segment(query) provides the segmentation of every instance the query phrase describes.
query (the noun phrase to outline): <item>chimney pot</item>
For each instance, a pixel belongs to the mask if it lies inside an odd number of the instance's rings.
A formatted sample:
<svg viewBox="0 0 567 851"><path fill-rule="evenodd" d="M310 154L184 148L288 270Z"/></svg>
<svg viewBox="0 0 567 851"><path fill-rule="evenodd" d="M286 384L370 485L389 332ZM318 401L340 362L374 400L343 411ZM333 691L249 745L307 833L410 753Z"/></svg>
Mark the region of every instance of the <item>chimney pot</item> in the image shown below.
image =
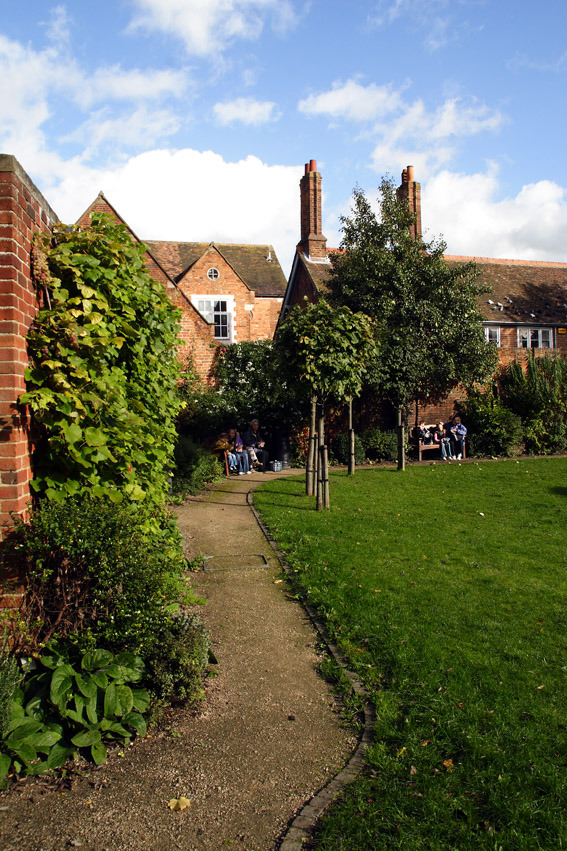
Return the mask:
<svg viewBox="0 0 567 851"><path fill-rule="evenodd" d="M315 159L311 159L309 165L309 171L314 172L318 171L317 170L317 163Z"/></svg>
<svg viewBox="0 0 567 851"><path fill-rule="evenodd" d="M414 168L412 165L408 165L407 170L407 176L408 182L414 182Z"/></svg>
<svg viewBox="0 0 567 851"><path fill-rule="evenodd" d="M309 172L309 164L307 163L306 162L305 167L304 173L306 176Z"/></svg>

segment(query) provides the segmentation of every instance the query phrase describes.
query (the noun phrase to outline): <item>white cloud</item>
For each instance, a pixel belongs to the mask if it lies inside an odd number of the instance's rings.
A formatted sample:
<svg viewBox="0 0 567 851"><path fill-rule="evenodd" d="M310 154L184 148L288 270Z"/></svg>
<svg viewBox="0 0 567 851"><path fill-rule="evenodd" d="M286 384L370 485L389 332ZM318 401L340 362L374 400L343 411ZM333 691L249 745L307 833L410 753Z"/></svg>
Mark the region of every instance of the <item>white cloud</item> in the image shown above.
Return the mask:
<svg viewBox="0 0 567 851"><path fill-rule="evenodd" d="M424 228L433 236L442 234L447 243L448 253L457 255L555 261L567 261L567 248L565 240L567 229L567 194L564 188L549 180L525 185L515 197L498 200L500 188L496 165L489 165L485 172L469 175L444 171L428 180L422 187L422 220Z"/></svg>
<svg viewBox="0 0 567 851"><path fill-rule="evenodd" d="M450 162L459 139L480 133L497 131L506 120L504 115L473 98L448 98L434 110L429 111L422 99L411 101L403 97L407 85L395 90L391 84L379 86L375 84L364 85L352 78L345 83L335 82L328 91L311 95L298 103L298 110L309 116L327 116L336 122L340 119L360 124L366 137L377 139L371 156L373 167L378 171L397 170L400 161L422 166L420 172L424 177Z"/></svg>
<svg viewBox="0 0 567 851"><path fill-rule="evenodd" d="M236 40L257 40L262 32L266 18L271 19L273 29L281 34L296 24L296 16L291 0L132 0L137 10L130 28L150 31L158 31L182 40L187 52L194 55L213 58L224 51L229 44Z"/></svg>
<svg viewBox="0 0 567 851"><path fill-rule="evenodd" d="M150 69L144 72L138 69L124 70L118 65L97 68L92 76L77 79L76 95L84 106L107 99L116 100L130 100L137 101L158 99L165 96L179 98L183 96L188 86L188 77L185 71L159 70Z"/></svg>
<svg viewBox="0 0 567 851"><path fill-rule="evenodd" d="M180 123L178 116L167 110L149 109L144 105L128 114L122 114L118 117L111 117L106 108L94 113L74 131L60 140L64 142L77 142L85 145L80 157L85 161L97 154L102 146L110 144L118 144L131 150L142 149L149 147L179 131Z"/></svg>
<svg viewBox="0 0 567 851"><path fill-rule="evenodd" d="M419 30L424 31L424 46L430 53L442 48L448 44L469 36L471 32L478 31L482 26L473 26L467 18L463 19L462 14L468 6L482 6L485 0L461 0L457 3L452 0L378 0L375 6L375 10L368 19L370 25L377 28L382 28L393 25L402 18L407 18L409 28L414 31Z"/></svg>
<svg viewBox="0 0 567 851"><path fill-rule="evenodd" d="M387 115L399 109L402 103L400 91L395 91L391 84L381 85L371 84L365 87L353 78L344 83L337 81L333 83L330 91L310 95L298 103L298 110L306 115L313 116L327 115L332 118L364 122L373 120Z"/></svg>
<svg viewBox="0 0 567 851"><path fill-rule="evenodd" d="M270 101L258 101L252 98L241 97L233 101L214 104L213 111L216 121L219 125L224 126L237 122L256 126L278 120L281 114L277 109L277 105Z"/></svg>
<svg viewBox="0 0 567 851"><path fill-rule="evenodd" d="M112 168L90 168L75 160L60 172L60 177L47 188L40 187L63 221L76 221L101 190L140 238L187 241L211 241L273 244L285 274L289 273L295 245L299 237L299 182L302 168L266 164L252 155L237 162L228 162L213 152L184 149L179 151L157 150L144 153Z"/></svg>

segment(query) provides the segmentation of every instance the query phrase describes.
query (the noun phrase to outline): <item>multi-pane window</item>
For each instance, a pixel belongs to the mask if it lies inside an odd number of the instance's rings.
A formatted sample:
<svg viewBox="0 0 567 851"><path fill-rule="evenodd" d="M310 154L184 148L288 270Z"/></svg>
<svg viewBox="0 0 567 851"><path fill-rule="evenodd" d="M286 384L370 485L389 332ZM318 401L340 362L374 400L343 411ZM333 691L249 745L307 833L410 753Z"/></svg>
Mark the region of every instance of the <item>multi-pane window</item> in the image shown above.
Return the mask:
<svg viewBox="0 0 567 851"><path fill-rule="evenodd" d="M224 342L231 342L232 338L233 322L232 318L233 310L233 298L225 296L193 296L192 301L199 311L210 323L214 323L214 333L215 339Z"/></svg>
<svg viewBox="0 0 567 851"><path fill-rule="evenodd" d="M496 344L496 346L500 347L500 328L498 327L486 326L484 330L487 342L492 342Z"/></svg>
<svg viewBox="0 0 567 851"><path fill-rule="evenodd" d="M546 328L518 328L518 348L553 348L553 338L552 329Z"/></svg>

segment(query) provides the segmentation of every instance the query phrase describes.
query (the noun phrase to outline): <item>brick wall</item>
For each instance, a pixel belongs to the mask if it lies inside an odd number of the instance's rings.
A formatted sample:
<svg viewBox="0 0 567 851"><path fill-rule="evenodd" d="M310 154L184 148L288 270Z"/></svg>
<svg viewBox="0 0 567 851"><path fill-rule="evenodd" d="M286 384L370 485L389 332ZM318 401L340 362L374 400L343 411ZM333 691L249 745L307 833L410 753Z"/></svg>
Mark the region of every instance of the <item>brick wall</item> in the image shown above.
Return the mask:
<svg viewBox="0 0 567 851"><path fill-rule="evenodd" d="M28 483L31 477L30 460L31 437L29 420L17 404L19 395L25 391L24 373L28 362L26 347L26 335L38 309L38 300L30 275L30 253L33 234L38 231L48 231L57 220L56 215L14 157L0 154L0 429L0 534L9 521L10 511L24 513L30 496Z"/></svg>

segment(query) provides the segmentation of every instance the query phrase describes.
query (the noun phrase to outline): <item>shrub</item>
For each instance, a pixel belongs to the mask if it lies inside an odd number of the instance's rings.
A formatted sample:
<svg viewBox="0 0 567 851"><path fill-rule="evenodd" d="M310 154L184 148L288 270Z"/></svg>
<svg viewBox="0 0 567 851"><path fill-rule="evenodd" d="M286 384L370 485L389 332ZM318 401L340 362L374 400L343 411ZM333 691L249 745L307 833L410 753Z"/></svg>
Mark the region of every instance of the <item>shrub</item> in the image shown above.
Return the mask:
<svg viewBox="0 0 567 851"><path fill-rule="evenodd" d="M146 660L149 675L148 680L151 690L160 701L194 701L202 697L202 677L209 661L210 637L199 617L195 614L180 613L173 616L160 632L155 647L155 652L149 655Z"/></svg>
<svg viewBox="0 0 567 851"><path fill-rule="evenodd" d="M13 533L3 544L2 559L21 565L28 579L21 611L28 633L18 638L20 647L34 648L53 637L68 638L84 651L97 645L112 650L130 650L141 654L154 643L167 615L167 608L178 603L186 588L182 574L185 566L180 535L174 520L165 510L152 505L125 503L115 505L105 500L80 494L62 504L45 501L26 524L17 517Z"/></svg>
<svg viewBox="0 0 567 851"><path fill-rule="evenodd" d="M5 729L0 754L0 782L6 778L11 767L17 773L36 774L59 767L78 750L98 764L105 762L107 757L106 742L128 743L135 734L145 735L146 725L143 714L149 707L149 693L142 689L132 689L129 684L140 682L145 667L140 657L127 653L115 655L101 648L83 654L70 644L48 643L40 656L33 660L33 668L24 676L22 687L17 689L10 703L8 724Z"/></svg>
<svg viewBox="0 0 567 851"><path fill-rule="evenodd" d="M350 451L350 440L348 432L344 432L336 435L332 442L332 457L340 464L348 464L348 460ZM355 434L355 465L363 465L366 461L366 454L362 443L359 437Z"/></svg>
<svg viewBox="0 0 567 851"><path fill-rule="evenodd" d="M527 451L542 454L561 451L567 448L567 360L550 355L536 357L532 354L528 359L526 371L519 361L514 362L503 372L500 379L504 401L509 408L523 420L524 436Z"/></svg>
<svg viewBox="0 0 567 851"><path fill-rule="evenodd" d="M153 280L144 264L145 247L133 241L127 228L104 214L94 212L90 228L58 226L52 235L39 237L34 247L34 276L39 289L50 293L49 307L41 309L27 337L32 366L25 371L28 390L19 400L31 407L42 436L36 447L34 489L50 499L61 500L78 493L92 491L98 496L105 494L116 501L148 497L161 503L165 499L175 437L175 417L180 404L177 392L178 366L176 355L179 310L173 306L162 284Z"/></svg>
<svg viewBox="0 0 567 851"><path fill-rule="evenodd" d="M18 662L15 656L9 651L5 635L3 644L0 650L0 740L4 732L10 716L10 703L19 684L21 679L21 670Z"/></svg>
<svg viewBox="0 0 567 851"><path fill-rule="evenodd" d="M370 429L361 433L360 438L362 444L366 452L367 458L371 460L395 462L397 459L397 436L395 432L391 431L382 431L379 429Z"/></svg>
<svg viewBox="0 0 567 851"><path fill-rule="evenodd" d="M223 469L217 458L209 451L205 449L188 436L179 435L174 454L175 466L172 484L172 495L180 497L189 494L193 495L199 493L207 483L217 480L223 476Z"/></svg>
<svg viewBox="0 0 567 851"><path fill-rule="evenodd" d="M467 400L460 405L461 415L467 426L467 445L469 455L476 456L513 456L521 453L523 446L522 420L503 405L491 388L485 391L475 390L470 391Z"/></svg>

